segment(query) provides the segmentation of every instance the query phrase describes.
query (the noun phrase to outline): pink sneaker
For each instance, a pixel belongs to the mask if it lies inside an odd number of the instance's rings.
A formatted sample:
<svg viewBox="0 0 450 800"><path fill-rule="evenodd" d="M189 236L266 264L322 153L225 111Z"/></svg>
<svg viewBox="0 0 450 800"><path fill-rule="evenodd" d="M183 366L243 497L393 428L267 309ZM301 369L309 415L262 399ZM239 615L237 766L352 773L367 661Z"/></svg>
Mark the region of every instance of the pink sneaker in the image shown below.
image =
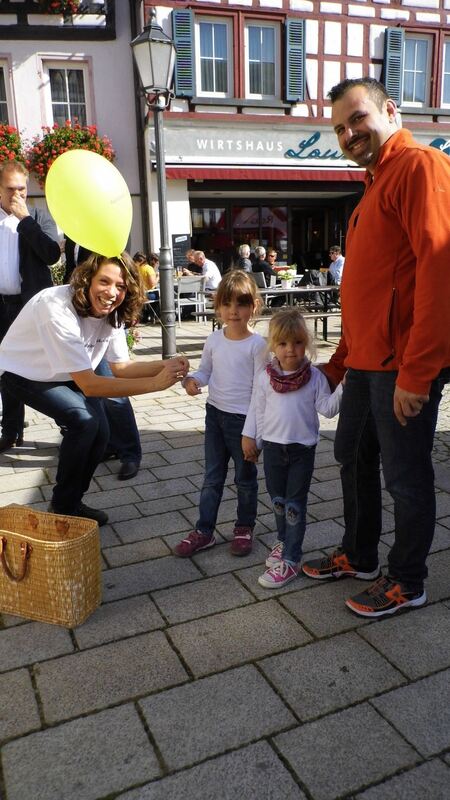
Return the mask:
<svg viewBox="0 0 450 800"><path fill-rule="evenodd" d="M266 588L278 588L283 586L294 579L298 576L298 568L293 566L282 560L277 565L270 568L264 574L258 578L258 583Z"/></svg>
<svg viewBox="0 0 450 800"><path fill-rule="evenodd" d="M232 554L236 556L244 556L250 553L252 549L253 539L253 532L251 528L246 526L241 526L239 527L235 527L233 533L233 538L230 549Z"/></svg>
<svg viewBox="0 0 450 800"><path fill-rule="evenodd" d="M174 548L174 554L181 557L188 557L199 551L209 548L215 545L215 538L213 534L209 536L196 530L193 531Z"/></svg>
<svg viewBox="0 0 450 800"><path fill-rule="evenodd" d="M273 567L279 564L282 560L283 542L277 541L275 545L272 549L267 559L266 560L265 565L269 568Z"/></svg>

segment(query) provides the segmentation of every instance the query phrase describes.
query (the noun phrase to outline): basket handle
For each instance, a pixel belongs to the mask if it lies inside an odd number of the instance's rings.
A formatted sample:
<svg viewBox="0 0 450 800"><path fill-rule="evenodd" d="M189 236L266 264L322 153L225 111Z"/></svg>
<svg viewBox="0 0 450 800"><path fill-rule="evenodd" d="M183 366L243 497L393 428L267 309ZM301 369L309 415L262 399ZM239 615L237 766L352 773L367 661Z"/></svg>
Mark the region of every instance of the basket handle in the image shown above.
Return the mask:
<svg viewBox="0 0 450 800"><path fill-rule="evenodd" d="M6 556L7 538L3 535L0 539L0 558L3 569L8 579L17 583L21 581L25 578L27 570L28 560L32 551L31 545L27 542L21 542L20 546L22 562L20 569L17 575L15 575L7 563Z"/></svg>

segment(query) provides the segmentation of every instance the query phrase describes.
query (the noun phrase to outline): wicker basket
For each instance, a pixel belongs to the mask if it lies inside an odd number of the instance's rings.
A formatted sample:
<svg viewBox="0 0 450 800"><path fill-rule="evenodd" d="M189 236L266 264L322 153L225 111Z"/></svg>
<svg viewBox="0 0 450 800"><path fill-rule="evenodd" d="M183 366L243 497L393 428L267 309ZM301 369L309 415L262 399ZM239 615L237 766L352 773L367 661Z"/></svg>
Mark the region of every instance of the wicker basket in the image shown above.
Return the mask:
<svg viewBox="0 0 450 800"><path fill-rule="evenodd" d="M95 521L83 518L39 512L27 507L11 505L0 508L0 611L71 628L81 624L101 602L101 569L98 525Z"/></svg>

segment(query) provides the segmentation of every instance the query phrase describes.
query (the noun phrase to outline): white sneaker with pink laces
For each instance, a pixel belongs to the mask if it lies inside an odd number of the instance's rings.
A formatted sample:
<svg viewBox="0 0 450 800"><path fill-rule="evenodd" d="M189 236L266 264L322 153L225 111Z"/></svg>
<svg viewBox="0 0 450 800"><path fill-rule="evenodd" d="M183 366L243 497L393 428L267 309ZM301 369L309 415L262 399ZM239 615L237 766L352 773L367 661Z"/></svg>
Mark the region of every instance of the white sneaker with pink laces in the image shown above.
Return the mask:
<svg viewBox="0 0 450 800"><path fill-rule="evenodd" d="M275 545L272 549L268 557L265 562L266 567L270 568L279 564L282 560L283 542L277 541Z"/></svg>
<svg viewBox="0 0 450 800"><path fill-rule="evenodd" d="M258 583L266 588L279 588L285 585L289 582L295 579L298 575L298 567L281 560L278 564L267 570L263 575L258 578Z"/></svg>

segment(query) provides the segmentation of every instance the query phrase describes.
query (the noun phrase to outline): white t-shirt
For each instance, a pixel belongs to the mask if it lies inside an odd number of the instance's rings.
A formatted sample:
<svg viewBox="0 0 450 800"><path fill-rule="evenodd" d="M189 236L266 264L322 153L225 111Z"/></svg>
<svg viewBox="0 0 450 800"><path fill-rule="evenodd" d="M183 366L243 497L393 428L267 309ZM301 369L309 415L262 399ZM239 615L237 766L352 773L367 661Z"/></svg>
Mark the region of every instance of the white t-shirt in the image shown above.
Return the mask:
<svg viewBox="0 0 450 800"><path fill-rule="evenodd" d="M112 328L105 318L79 317L72 303L73 291L69 285L46 288L31 298L18 315L0 345L0 373L8 371L31 380L47 382L64 382L72 380L70 373L96 368L104 356L110 362L123 362L129 360L124 327Z"/></svg>
<svg viewBox="0 0 450 800"><path fill-rule="evenodd" d="M343 388L341 383L332 394L327 379L321 371L312 365L310 381L298 390L283 393L275 392L270 383L270 378L266 371L259 375L256 381L251 403L242 434L256 439L257 447L261 449L263 440L283 444L298 443L309 446L315 445L319 439L319 425L318 412L326 417L334 417L339 411Z"/></svg>
<svg viewBox="0 0 450 800"><path fill-rule="evenodd" d="M21 279L19 269L19 236L17 229L20 220L14 214L8 214L0 207L0 294L11 295L16 295L21 293Z"/></svg>
<svg viewBox="0 0 450 800"><path fill-rule="evenodd" d="M257 376L264 368L268 361L267 346L265 340L258 333L253 333L243 340L235 340L227 339L225 335L226 328L214 332L208 336L204 346L199 368L188 376L196 379L200 386L208 386L208 403L222 411L226 412L246 415L250 404L253 384Z"/></svg>
<svg viewBox="0 0 450 800"><path fill-rule="evenodd" d="M205 289L210 291L214 291L218 286L221 280L221 274L216 264L212 260L206 259L203 265L202 270L202 275L206 278L205 283Z"/></svg>

